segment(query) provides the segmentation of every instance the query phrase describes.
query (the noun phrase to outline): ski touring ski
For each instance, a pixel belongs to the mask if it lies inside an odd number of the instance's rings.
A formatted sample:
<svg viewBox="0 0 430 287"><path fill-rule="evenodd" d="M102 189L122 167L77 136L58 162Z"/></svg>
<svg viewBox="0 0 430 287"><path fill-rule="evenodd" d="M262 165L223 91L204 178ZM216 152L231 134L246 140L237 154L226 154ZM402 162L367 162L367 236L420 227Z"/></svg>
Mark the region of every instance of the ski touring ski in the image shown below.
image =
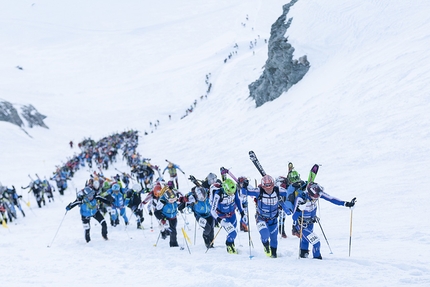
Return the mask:
<svg viewBox="0 0 430 287"><path fill-rule="evenodd" d="M266 174L266 173L260 163L256 155L253 151L249 151L249 156L251 161L253 162L255 166L262 176L265 176Z"/></svg>

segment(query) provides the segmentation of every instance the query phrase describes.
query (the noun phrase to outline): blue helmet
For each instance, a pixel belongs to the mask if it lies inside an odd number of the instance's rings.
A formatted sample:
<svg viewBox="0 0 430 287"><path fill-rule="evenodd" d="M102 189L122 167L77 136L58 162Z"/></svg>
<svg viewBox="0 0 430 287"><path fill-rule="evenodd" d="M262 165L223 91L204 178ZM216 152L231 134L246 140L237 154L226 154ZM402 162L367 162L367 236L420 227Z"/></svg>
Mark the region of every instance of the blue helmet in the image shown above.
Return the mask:
<svg viewBox="0 0 430 287"><path fill-rule="evenodd" d="M120 185L116 183L116 185L115 183L112 187L112 191L117 192L115 191L120 191Z"/></svg>
<svg viewBox="0 0 430 287"><path fill-rule="evenodd" d="M84 196L88 198L90 200L92 200L95 196L96 191L89 187L85 187L83 190L83 192Z"/></svg>

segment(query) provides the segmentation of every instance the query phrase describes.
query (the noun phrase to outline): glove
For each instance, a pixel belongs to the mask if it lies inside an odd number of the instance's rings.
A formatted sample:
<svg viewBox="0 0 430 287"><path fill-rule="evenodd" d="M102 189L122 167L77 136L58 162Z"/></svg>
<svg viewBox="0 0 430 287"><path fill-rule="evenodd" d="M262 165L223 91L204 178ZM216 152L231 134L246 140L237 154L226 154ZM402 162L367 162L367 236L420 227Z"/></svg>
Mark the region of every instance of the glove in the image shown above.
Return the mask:
<svg viewBox="0 0 430 287"><path fill-rule="evenodd" d="M249 180L248 179L244 177L240 177L238 180L241 187L243 188L247 188L249 184Z"/></svg>
<svg viewBox="0 0 430 287"><path fill-rule="evenodd" d="M222 168L221 169L221 175L224 175L228 173L230 171L228 169Z"/></svg>
<svg viewBox="0 0 430 287"><path fill-rule="evenodd" d="M184 174L185 174L183 171L181 172Z"/></svg>
<svg viewBox="0 0 430 287"><path fill-rule="evenodd" d="M186 206L185 202L181 202L178 206L178 210L182 213L183 213L183 209L184 210Z"/></svg>
<svg viewBox="0 0 430 287"><path fill-rule="evenodd" d="M150 215L148 216L153 216L153 213L151 209L148 213Z"/></svg>
<svg viewBox="0 0 430 287"><path fill-rule="evenodd" d="M223 219L219 217L217 217L216 220L217 224L221 224L220 223Z"/></svg>
<svg viewBox="0 0 430 287"><path fill-rule="evenodd" d="M22 197L22 195L19 195L18 198L21 199Z"/></svg>
<svg viewBox="0 0 430 287"><path fill-rule="evenodd" d="M65 211L67 211L71 210L71 206L72 205L68 204L65 209L67 210Z"/></svg>
<svg viewBox="0 0 430 287"><path fill-rule="evenodd" d="M354 198L349 202L345 202L344 206L351 208L354 207L356 200L356 198Z"/></svg>

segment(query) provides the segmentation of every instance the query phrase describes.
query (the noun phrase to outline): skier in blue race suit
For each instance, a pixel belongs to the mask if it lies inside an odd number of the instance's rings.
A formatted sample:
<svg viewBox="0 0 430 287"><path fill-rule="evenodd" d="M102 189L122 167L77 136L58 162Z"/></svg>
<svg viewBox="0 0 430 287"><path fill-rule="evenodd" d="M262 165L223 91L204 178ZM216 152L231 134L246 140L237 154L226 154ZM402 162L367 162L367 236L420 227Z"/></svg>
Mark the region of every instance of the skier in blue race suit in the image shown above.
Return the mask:
<svg viewBox="0 0 430 287"><path fill-rule="evenodd" d="M324 192L324 188L318 184L313 182L308 184L305 191L299 189L299 193L295 201L294 213L292 217L294 226L300 235L301 240L300 243L300 258L307 258L309 255L309 244L313 245L312 251L314 259L322 259L320 248L320 240L313 230L314 223L318 223L320 219L316 216L317 208L317 202L319 198L326 200L336 205L349 207L350 208L354 207L356 199L355 197L349 202L337 199Z"/></svg>
<svg viewBox="0 0 430 287"><path fill-rule="evenodd" d="M183 197L183 201L178 208L181 212L187 205L191 207L197 222L203 229L203 237L205 244L207 248L212 248L214 243L212 243L214 236L214 220L211 214L211 206L209 200L209 190L201 186L197 186L192 188L191 192L190 192Z"/></svg>
<svg viewBox="0 0 430 287"><path fill-rule="evenodd" d="M177 226L178 200L182 200L182 195L177 190L173 188L173 184L166 186L162 188L160 197L157 203L154 213L155 217L160 221L161 231L161 235L164 240L168 236L170 236L170 241L169 243L170 247L178 247L177 236Z"/></svg>
<svg viewBox="0 0 430 287"><path fill-rule="evenodd" d="M213 200L211 206L211 213L214 219L225 229L228 234L226 240L227 252L231 254L237 254L237 251L235 247L234 241L237 236L236 228L237 224L237 220L235 211L237 207L243 219L246 224L248 220L244 212L242 204L237 191L237 187L235 182L227 177L221 185L221 187L213 191Z"/></svg>
<svg viewBox="0 0 430 287"><path fill-rule="evenodd" d="M126 192L120 186L118 183L116 183L112 185L111 189L110 189L106 192L111 195L114 200L112 205L111 214L111 225L115 227L119 224L119 215L123 217L126 226L127 225L129 224L127 214L126 216L125 194Z"/></svg>
<svg viewBox="0 0 430 287"><path fill-rule="evenodd" d="M80 212L83 225L85 232L85 238L87 243L91 240L90 235L90 220L92 216L101 224L102 228L101 234L104 239L108 241L107 232L107 225L103 216L99 210L98 201L100 201L110 205L112 202L101 196L97 195L95 190L88 186L87 186L77 194L77 198L74 202L70 203L66 206L66 210L68 211L75 207L75 206L80 205Z"/></svg>
<svg viewBox="0 0 430 287"><path fill-rule="evenodd" d="M266 255L273 258L277 258L277 249L278 241L277 237L278 233L278 219L279 205L287 215L292 215L292 207L279 198L288 196L284 188L276 186L273 179L270 175L266 175L261 179L261 183L259 187L255 188L248 187L248 181L246 180L241 182L242 194L249 196L255 197L256 201L256 215L255 215L257 227L264 247L264 251Z"/></svg>

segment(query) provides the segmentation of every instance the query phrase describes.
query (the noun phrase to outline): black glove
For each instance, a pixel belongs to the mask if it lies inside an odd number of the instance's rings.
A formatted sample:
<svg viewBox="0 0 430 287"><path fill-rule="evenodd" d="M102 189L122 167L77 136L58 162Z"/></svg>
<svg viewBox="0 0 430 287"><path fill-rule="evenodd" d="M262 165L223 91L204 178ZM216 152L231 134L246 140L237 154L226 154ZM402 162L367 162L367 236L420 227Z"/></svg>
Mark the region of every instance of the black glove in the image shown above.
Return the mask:
<svg viewBox="0 0 430 287"><path fill-rule="evenodd" d="M181 202L178 206L178 210L182 213L183 213L184 208L185 210L186 204L185 202Z"/></svg>
<svg viewBox="0 0 430 287"><path fill-rule="evenodd" d="M344 206L349 207L350 207L350 208L354 206L356 201L356 198L354 198L349 202L345 202Z"/></svg>
<svg viewBox="0 0 430 287"><path fill-rule="evenodd" d="M245 212L243 211L241 212L240 213L242 218L245 216Z"/></svg>
<svg viewBox="0 0 430 287"><path fill-rule="evenodd" d="M71 209L71 204L68 204L66 207L66 211L72 210Z"/></svg>
<svg viewBox="0 0 430 287"><path fill-rule="evenodd" d="M153 214L152 210L151 210L148 212L149 216L152 216Z"/></svg>
<svg viewBox="0 0 430 287"><path fill-rule="evenodd" d="M219 223L223 220L222 219L221 217L217 217L216 221L218 225L219 224L221 224Z"/></svg>

